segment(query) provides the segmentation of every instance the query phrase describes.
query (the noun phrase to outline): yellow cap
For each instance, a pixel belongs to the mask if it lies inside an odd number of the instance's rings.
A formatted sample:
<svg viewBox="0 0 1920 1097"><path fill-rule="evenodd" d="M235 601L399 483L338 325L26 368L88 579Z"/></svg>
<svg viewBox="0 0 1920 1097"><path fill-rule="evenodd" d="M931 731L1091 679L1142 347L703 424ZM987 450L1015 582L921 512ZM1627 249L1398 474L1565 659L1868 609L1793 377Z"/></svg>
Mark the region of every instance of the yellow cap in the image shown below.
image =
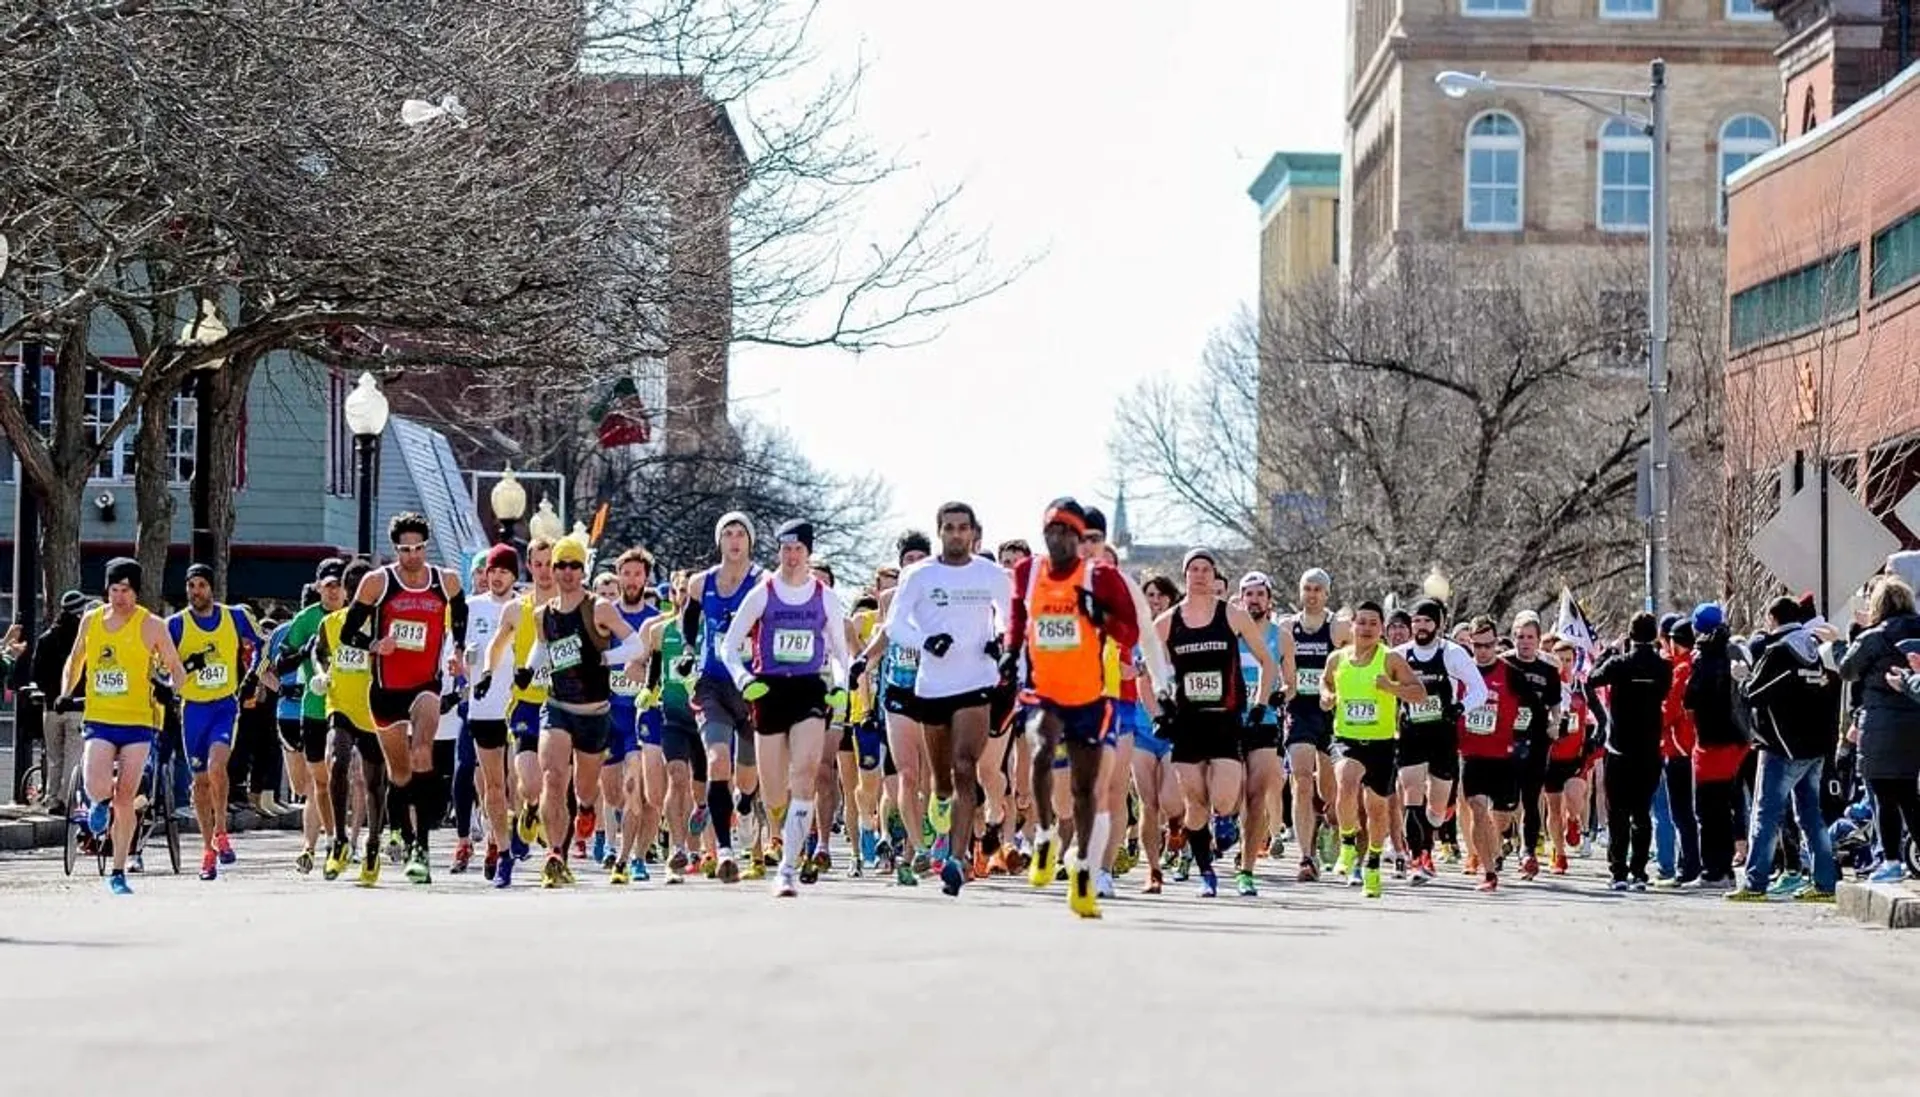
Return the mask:
<svg viewBox="0 0 1920 1097"><path fill-rule="evenodd" d="M578 563L584 567L587 563L588 547L584 541L571 535L560 538L553 548L551 558L553 563Z"/></svg>

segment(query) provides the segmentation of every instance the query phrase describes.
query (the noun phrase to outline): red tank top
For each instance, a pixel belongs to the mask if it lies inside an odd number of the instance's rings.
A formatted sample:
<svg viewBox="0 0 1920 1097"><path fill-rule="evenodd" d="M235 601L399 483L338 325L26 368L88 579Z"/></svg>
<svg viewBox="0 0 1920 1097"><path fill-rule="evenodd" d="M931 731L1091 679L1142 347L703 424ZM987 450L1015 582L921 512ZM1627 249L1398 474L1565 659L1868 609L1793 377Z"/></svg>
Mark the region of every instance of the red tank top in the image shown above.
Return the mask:
<svg viewBox="0 0 1920 1097"><path fill-rule="evenodd" d="M1511 756L1514 739L1514 725L1520 708L1507 678L1508 670L1504 661L1497 661L1490 667L1480 667L1488 692L1488 700L1480 707L1463 714L1459 739L1460 752L1463 758L1506 758Z"/></svg>
<svg viewBox="0 0 1920 1097"><path fill-rule="evenodd" d="M383 568L386 573L385 592L376 609L376 639L394 639L395 649L391 654L374 657L375 683L385 689L407 689L432 685L439 677L448 619L448 600L445 594L440 569L430 566L427 587L419 589L405 587L394 565Z"/></svg>
<svg viewBox="0 0 1920 1097"><path fill-rule="evenodd" d="M1571 689L1571 697L1568 708L1567 729L1564 735L1553 743L1549 758L1558 761L1576 761L1583 758L1588 714L1584 691L1571 684L1571 672L1563 671L1563 681L1568 682Z"/></svg>

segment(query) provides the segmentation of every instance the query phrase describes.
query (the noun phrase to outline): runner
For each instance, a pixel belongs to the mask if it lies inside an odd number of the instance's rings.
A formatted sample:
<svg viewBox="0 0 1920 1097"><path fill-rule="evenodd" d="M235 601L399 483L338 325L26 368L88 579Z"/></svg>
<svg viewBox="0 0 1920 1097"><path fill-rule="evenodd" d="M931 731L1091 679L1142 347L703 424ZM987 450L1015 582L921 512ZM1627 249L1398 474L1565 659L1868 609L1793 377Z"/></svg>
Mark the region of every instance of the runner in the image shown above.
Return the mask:
<svg viewBox="0 0 1920 1097"><path fill-rule="evenodd" d="M1174 670L1171 698L1163 696L1162 709L1171 712L1172 759L1183 794L1185 838L1201 874L1200 897L1215 897L1219 886L1213 862L1211 817L1234 814L1241 798L1243 774L1242 749L1249 724L1263 726L1269 703L1246 705L1242 696L1247 687L1239 671L1240 644L1248 645L1256 664L1255 694L1278 702L1279 668L1269 653L1264 639L1245 611L1215 596L1218 567L1211 549L1193 548L1184 555L1183 568L1187 593L1185 599L1158 618L1154 627L1170 652ZM1241 895L1254 894L1250 871L1243 873Z"/></svg>
<svg viewBox="0 0 1920 1097"><path fill-rule="evenodd" d="M612 732L600 785L603 802L609 807L607 826L619 825L617 851L604 851L605 839L596 836L596 859L608 867L612 884L621 885L634 880L647 881L646 850L658 833L667 787L666 760L663 751L664 716L647 695L646 676L629 677L622 668L611 672ZM629 548L616 559L617 601L613 606L630 628L642 631L660 612L645 599L654 560L644 548Z"/></svg>
<svg viewBox="0 0 1920 1097"><path fill-rule="evenodd" d="M1320 683L1330 652L1350 642L1352 628L1346 623L1334 620L1327 607L1331 581L1328 573L1318 567L1305 571L1299 583L1302 610L1284 624L1290 633L1296 666L1295 681L1286 705L1287 727L1284 742L1293 794L1293 833L1301 854L1297 880L1318 880L1316 829L1320 814L1315 802L1316 797L1331 810L1334 799L1334 768L1329 752L1332 744L1332 723L1320 703Z"/></svg>
<svg viewBox="0 0 1920 1097"><path fill-rule="evenodd" d="M1462 713L1480 708L1487 700L1487 687L1468 650L1442 636L1446 621L1446 607L1436 599L1423 598L1410 608L1410 641L1395 649L1419 677L1427 693L1423 701L1402 706L1399 751L1398 787L1401 799L1412 883L1422 885L1436 875L1432 855L1434 832L1448 820L1454 782L1459 778L1459 723Z"/></svg>
<svg viewBox="0 0 1920 1097"><path fill-rule="evenodd" d="M732 618L719 653L741 697L754 705L755 748L768 761L762 772L768 815L781 830L781 853L773 894L784 898L798 895L795 859L802 847L814 806L813 792L824 742L827 715L836 699L844 697L850 662L846 642L845 611L837 596L808 569L815 535L811 523L792 519L778 530L780 570L751 586ZM750 669L740 655L750 642L754 658ZM808 794L790 798L790 790Z"/></svg>
<svg viewBox="0 0 1920 1097"><path fill-rule="evenodd" d="M1293 633L1272 619L1273 585L1265 572L1251 571L1237 584L1242 607L1258 640L1239 643L1239 667L1249 711L1241 739L1241 755L1245 768L1243 838L1238 856L1237 893L1244 898L1257 896L1254 872L1263 841L1273 832L1267 847L1271 855L1280 857L1284 850L1277 832L1285 816L1282 796L1286 778L1280 752L1282 737L1280 714L1285 710L1284 696L1271 696L1258 688L1262 651L1280 672L1269 683L1282 692L1297 680Z"/></svg>
<svg viewBox="0 0 1920 1097"><path fill-rule="evenodd" d="M151 674L156 664L176 683L186 683L188 674L163 622L138 604L142 581L140 564L128 558L115 558L105 565L106 603L84 613L62 672L62 697L79 701L83 717L83 794L88 804L87 829L96 839L110 833L112 868L107 881L113 894L131 894L125 870L135 824L134 803L171 689L156 684Z"/></svg>
<svg viewBox="0 0 1920 1097"><path fill-rule="evenodd" d="M1520 762L1519 774L1522 817L1522 855L1520 873L1523 880L1536 879L1539 871L1538 850L1543 826L1542 801L1545 788L1552 735L1564 705L1565 692L1559 665L1541 652L1541 625L1537 614L1526 610L1516 616L1513 627L1514 652L1504 658L1511 672L1523 679L1523 692L1530 697L1547 699L1544 704L1523 706L1515 720Z"/></svg>
<svg viewBox="0 0 1920 1097"><path fill-rule="evenodd" d="M1493 619L1483 616L1473 619L1469 638L1474 660L1488 694L1485 703L1464 711L1459 745L1461 757L1460 793L1473 810L1462 810L1463 838L1471 850L1466 860L1468 870L1483 874L1477 890L1490 893L1498 889L1501 837L1507 830L1520 800L1518 749L1523 711L1537 715L1538 705L1527 680L1500 655L1499 637Z"/></svg>
<svg viewBox="0 0 1920 1097"><path fill-rule="evenodd" d="M913 689L932 761L933 796L929 809L936 835L947 839L940 871L944 893L957 896L965 882L976 807L979 763L987 744L992 693L1000 677L1001 634L1011 614L1011 588L1007 573L994 562L973 554L979 528L973 509L962 501L944 504L935 515L942 553L905 568L886 617L885 632L899 648L921 652Z"/></svg>
<svg viewBox="0 0 1920 1097"><path fill-rule="evenodd" d="M1352 621L1353 641L1330 656L1322 676L1321 708L1333 714L1337 804L1342 847L1335 875L1347 875L1357 855L1356 843L1363 799L1369 839L1362 880L1366 897L1377 898L1381 895L1380 861L1384 840L1390 829L1389 804L1397 777L1395 751L1400 703L1416 706L1426 698L1425 686L1403 658L1386 647L1381 634L1385 614L1377 602L1363 601L1355 608Z"/></svg>
<svg viewBox="0 0 1920 1097"><path fill-rule="evenodd" d="M1604 709L1591 704L1579 654L1571 641L1555 636L1549 645L1551 656L1560 669L1562 690L1567 702L1564 711L1554 725L1544 777L1546 832L1552 850L1550 872L1562 876L1569 870L1568 845L1578 845L1578 817L1586 808L1588 789L1585 777L1591 744L1604 734L1596 719Z"/></svg>
<svg viewBox="0 0 1920 1097"><path fill-rule="evenodd" d="M736 883L741 875L732 846L735 802L730 784L734 779L737 752L743 817L757 788L756 745L750 713L723 658L723 643L741 603L763 577L749 558L753 543L752 521L742 512L723 514L714 527L720 563L690 578L685 606L681 610L681 632L688 639L698 638L698 676L693 689L692 708L698 720L706 757L706 822L712 829L717 858L714 875L724 883ZM684 654L672 670L684 677L694 674L694 657ZM750 860L749 875L762 874L759 857Z"/></svg>
<svg viewBox="0 0 1920 1097"><path fill-rule="evenodd" d="M311 599L290 622L273 668L285 690L298 698L297 718L292 728L281 725L282 746L297 748L312 789L303 808L303 853L317 849L321 833L327 834L332 848L339 849L347 829L347 819L333 808L339 798L332 790L332 773L328 761L329 721L326 695L313 688L313 677L320 669L311 656L324 617L343 608L349 595L342 581L347 562L331 557L317 565ZM327 879L334 879L346 868L344 859L336 866L329 857ZM304 857L297 857L296 870L311 871Z"/></svg>
<svg viewBox="0 0 1920 1097"><path fill-rule="evenodd" d="M667 884L683 884L692 861L692 835L690 821L694 805L692 790L695 777L693 765L704 760L697 719L691 705L691 688L688 676L673 669L683 665L687 650L677 613L665 611L647 623L643 638L649 653L648 692L662 718L661 751L665 765L666 789L662 804L671 848L667 861Z"/></svg>
<svg viewBox="0 0 1920 1097"><path fill-rule="evenodd" d="M1068 757L1078 856L1070 871L1069 906L1080 917L1100 917L1092 873L1112 825L1109 814L1095 810L1095 800L1113 740L1111 706L1103 691L1102 644L1109 639L1125 651L1138 642L1140 631L1131 591L1120 575L1105 563L1080 558L1079 543L1086 530L1086 512L1075 499L1061 498L1049 505L1042 522L1047 561L1025 560L1015 567L1014 597L1001 665L1003 676L1012 677L1024 652L1034 709L1027 726L1033 741L1033 799L1040 826L1028 879L1034 887L1044 887L1053 877L1058 857L1052 790L1054 748L1064 744Z"/></svg>
<svg viewBox="0 0 1920 1097"><path fill-rule="evenodd" d="M387 771L388 815L396 821L407 850L406 876L416 885L431 882L428 854L429 834L439 821L432 813L435 791L429 778L414 787L414 773L430 778L434 771L433 746L441 713L442 671L455 678L463 674L468 611L459 576L427 563L430 528L425 517L406 511L389 522L389 538L397 554L396 563L371 571L361 582L343 625L342 645L371 653L373 678L369 705ZM370 846L378 841L377 832L370 836Z"/></svg>
<svg viewBox="0 0 1920 1097"><path fill-rule="evenodd" d="M187 609L168 617L165 626L189 676L179 687L184 752L193 775L192 802L203 845L200 879L215 880L219 864L232 864L236 859L227 830L227 766L239 712L238 693L241 683L250 677L266 646L246 611L213 601L213 569L205 563L193 563L186 570ZM311 847L301 853L302 872L310 871L313 861ZM243 668L242 644L248 648Z"/></svg>
<svg viewBox="0 0 1920 1097"><path fill-rule="evenodd" d="M550 839L542 833L537 805L542 782L538 754L542 710L548 697L549 671L542 665L524 685L517 674L510 676L512 683L507 721L512 742L516 805L513 829L508 832L509 852L515 860L526 858L533 842ZM512 610L503 612L484 661L487 669L499 666L503 657L510 657L513 668L527 664L538 637L532 625L535 609L557 597L552 565L553 540L534 538L528 545L526 564L531 583Z"/></svg>
<svg viewBox="0 0 1920 1097"><path fill-rule="evenodd" d="M1144 894L1160 894L1164 884L1162 863L1168 833L1183 834L1180 824L1185 812L1184 798L1174 766L1169 759L1173 743L1157 733L1170 722L1172 712L1163 712L1152 690L1141 696L1151 722L1136 730L1132 767L1133 784L1140 801L1140 840L1148 867L1148 879L1142 889ZM1178 587L1166 576L1154 576L1141 585L1153 621L1157 621L1182 599Z"/></svg>
<svg viewBox="0 0 1920 1097"><path fill-rule="evenodd" d="M887 724L887 757L897 773L888 780L895 788L890 797L903 822L898 835L889 835L881 841L883 860L894 860L895 882L901 886L917 886L919 876L932 872L930 852L920 847L926 818L925 800L931 777L926 740L916 688L921 652L893 639L884 624L858 659L863 668L876 653L880 653L880 691ZM896 556L903 573L931 555L931 543L925 534L909 529L896 541ZM879 613L885 621L900 590L895 584L878 592Z"/></svg>
<svg viewBox="0 0 1920 1097"><path fill-rule="evenodd" d="M521 601L513 592L520 572L520 556L510 544L493 545L484 558L481 575L482 591L470 600L468 658L471 671L480 675L469 697L466 729L476 752L476 782L488 839L483 861L483 875L498 888L510 887L514 860L512 849L517 835L509 812L506 755L509 733L509 712L514 703L512 640L496 642L503 630L519 617ZM455 852L456 867L471 857L471 843L463 840Z"/></svg>

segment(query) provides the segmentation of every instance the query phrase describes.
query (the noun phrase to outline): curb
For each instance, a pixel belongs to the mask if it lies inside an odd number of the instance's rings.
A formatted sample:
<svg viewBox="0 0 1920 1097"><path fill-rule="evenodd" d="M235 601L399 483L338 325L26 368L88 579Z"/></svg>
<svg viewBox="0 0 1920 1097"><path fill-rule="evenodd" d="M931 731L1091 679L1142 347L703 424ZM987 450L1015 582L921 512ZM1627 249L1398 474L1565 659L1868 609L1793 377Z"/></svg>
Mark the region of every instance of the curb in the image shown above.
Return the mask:
<svg viewBox="0 0 1920 1097"><path fill-rule="evenodd" d="M1842 881L1838 886L1835 905L1841 914L1871 925L1894 929L1920 928L1920 892L1902 885Z"/></svg>
<svg viewBox="0 0 1920 1097"><path fill-rule="evenodd" d="M44 815L28 815L12 819L0 820L0 851L24 851L42 848L59 848L65 840L65 821L61 817ZM301 816L297 813L276 817L265 817L250 809L229 812L229 831L235 833L259 830L298 830L301 826ZM183 821L181 828L182 834L198 834L197 824Z"/></svg>

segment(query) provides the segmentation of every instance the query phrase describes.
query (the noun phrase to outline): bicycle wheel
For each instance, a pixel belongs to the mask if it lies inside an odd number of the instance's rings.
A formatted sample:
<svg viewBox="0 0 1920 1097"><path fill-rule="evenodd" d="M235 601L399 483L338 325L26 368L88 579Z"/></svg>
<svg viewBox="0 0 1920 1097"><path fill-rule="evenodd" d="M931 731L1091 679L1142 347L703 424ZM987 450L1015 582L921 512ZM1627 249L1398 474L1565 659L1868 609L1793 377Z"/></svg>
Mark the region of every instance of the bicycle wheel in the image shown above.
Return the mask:
<svg viewBox="0 0 1920 1097"><path fill-rule="evenodd" d="M1906 866L1910 877L1920 877L1920 835L1910 835L1907 844L1905 854Z"/></svg>
<svg viewBox="0 0 1920 1097"><path fill-rule="evenodd" d="M171 869L177 876L182 870L181 832L179 822L175 814L175 799L169 763L158 768L155 784L163 787L158 789L151 808L160 812L156 823L163 828Z"/></svg>
<svg viewBox="0 0 1920 1097"><path fill-rule="evenodd" d="M40 802L44 794L46 785L45 765L36 763L28 768L22 779L22 796L23 802L31 804Z"/></svg>

